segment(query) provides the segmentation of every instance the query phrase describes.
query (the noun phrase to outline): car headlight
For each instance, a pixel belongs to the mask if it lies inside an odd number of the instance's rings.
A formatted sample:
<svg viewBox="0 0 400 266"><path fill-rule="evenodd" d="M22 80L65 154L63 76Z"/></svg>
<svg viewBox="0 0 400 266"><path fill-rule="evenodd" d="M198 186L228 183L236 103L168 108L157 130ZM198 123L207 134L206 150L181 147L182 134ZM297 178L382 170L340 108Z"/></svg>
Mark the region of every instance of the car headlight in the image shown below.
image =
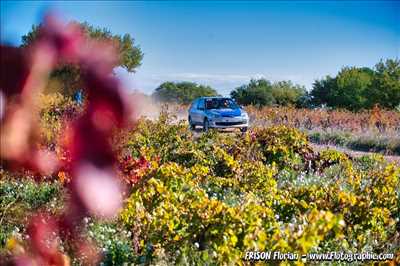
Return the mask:
<svg viewBox="0 0 400 266"><path fill-rule="evenodd" d="M244 112L242 113L241 114L241 118L246 119L247 121L248 117L248 114Z"/></svg>

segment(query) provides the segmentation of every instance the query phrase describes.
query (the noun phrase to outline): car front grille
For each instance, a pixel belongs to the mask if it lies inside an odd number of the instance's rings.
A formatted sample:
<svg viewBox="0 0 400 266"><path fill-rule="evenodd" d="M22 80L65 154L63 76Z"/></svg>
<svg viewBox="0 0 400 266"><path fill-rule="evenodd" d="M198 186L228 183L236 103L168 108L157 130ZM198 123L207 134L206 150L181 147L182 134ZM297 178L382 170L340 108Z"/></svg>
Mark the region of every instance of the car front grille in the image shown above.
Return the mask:
<svg viewBox="0 0 400 266"><path fill-rule="evenodd" d="M244 124L247 122L243 121L238 121L240 122L216 122L215 124L218 126L231 126Z"/></svg>

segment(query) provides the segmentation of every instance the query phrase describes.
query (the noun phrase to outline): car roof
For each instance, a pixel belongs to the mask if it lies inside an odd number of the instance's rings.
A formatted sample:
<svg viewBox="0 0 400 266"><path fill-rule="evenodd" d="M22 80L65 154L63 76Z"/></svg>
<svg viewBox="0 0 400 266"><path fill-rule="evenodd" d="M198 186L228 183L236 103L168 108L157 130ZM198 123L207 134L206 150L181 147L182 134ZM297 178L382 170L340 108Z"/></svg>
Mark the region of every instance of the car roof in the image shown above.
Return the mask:
<svg viewBox="0 0 400 266"><path fill-rule="evenodd" d="M200 97L197 99L233 99L229 97L215 96L207 96L205 97Z"/></svg>
<svg viewBox="0 0 400 266"><path fill-rule="evenodd" d="M192 105L193 104L200 100L205 99L203 100L210 99L229 99L234 101L234 99L229 97L215 96L203 96L205 97L200 97L195 99L195 100L192 101Z"/></svg>

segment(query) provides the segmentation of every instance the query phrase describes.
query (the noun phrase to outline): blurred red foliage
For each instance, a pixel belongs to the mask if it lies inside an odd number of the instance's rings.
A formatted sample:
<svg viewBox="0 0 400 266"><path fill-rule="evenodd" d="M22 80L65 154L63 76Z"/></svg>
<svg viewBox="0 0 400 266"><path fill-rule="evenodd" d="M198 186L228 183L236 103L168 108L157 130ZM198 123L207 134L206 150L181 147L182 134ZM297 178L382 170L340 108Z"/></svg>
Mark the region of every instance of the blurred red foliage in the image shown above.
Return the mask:
<svg viewBox="0 0 400 266"><path fill-rule="evenodd" d="M142 156L138 159L134 159L131 155L128 155L122 158L121 157L119 164L122 175L126 182L133 185L137 183L142 177L146 171L148 171L150 167L150 163Z"/></svg>
<svg viewBox="0 0 400 266"><path fill-rule="evenodd" d="M66 256L59 251L57 239L68 238L74 240L78 252L83 252L88 259L87 264L95 264L97 259L95 248L82 238L79 226L86 215L95 215L108 218L114 216L122 204L122 187L113 169L113 165L116 160L109 141L115 127L123 127L129 118L130 108L124 100L123 91L118 81L112 74L113 65L117 58L113 45L85 39L84 35L76 25L64 25L51 16L46 16L37 42L30 48L20 48L1 46L1 78L0 83L2 103L5 106L0 114L1 128L1 150L0 155L3 167L16 170L23 168L43 174L52 174L61 169L71 176L71 181L67 184L71 196L63 215L59 217L54 217L38 214L31 219L28 231L30 236L28 252L17 257L15 261L17 265L69 265ZM51 71L59 64L73 63L79 66L88 101L85 112L69 126L66 135L66 152L69 158L62 163L58 162L55 155L38 149L35 108L36 96L44 87Z"/></svg>

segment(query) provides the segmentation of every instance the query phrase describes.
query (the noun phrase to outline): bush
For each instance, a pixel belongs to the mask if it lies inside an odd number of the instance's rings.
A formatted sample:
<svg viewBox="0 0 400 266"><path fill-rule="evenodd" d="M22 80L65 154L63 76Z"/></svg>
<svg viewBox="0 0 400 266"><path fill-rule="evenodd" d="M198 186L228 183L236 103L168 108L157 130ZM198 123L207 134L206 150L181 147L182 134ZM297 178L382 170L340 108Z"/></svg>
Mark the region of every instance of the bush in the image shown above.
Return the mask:
<svg viewBox="0 0 400 266"><path fill-rule="evenodd" d="M282 168L286 167L291 168L295 167L302 163L304 156L308 153L312 152L310 147L308 145L307 136L296 129L283 126L275 126L277 127L262 128L255 131L257 141L259 142L267 163L277 163Z"/></svg>

